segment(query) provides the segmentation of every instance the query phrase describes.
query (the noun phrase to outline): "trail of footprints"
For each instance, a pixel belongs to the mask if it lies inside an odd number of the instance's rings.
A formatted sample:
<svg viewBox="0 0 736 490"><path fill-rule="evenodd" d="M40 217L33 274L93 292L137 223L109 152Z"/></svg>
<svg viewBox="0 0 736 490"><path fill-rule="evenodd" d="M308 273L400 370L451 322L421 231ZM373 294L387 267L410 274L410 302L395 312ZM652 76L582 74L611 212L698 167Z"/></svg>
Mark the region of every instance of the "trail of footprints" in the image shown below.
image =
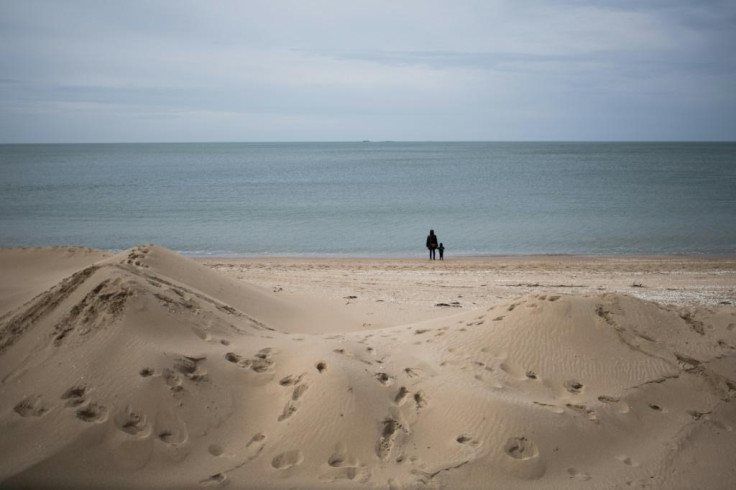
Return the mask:
<svg viewBox="0 0 736 490"><path fill-rule="evenodd" d="M93 390L85 384L77 384L67 389L61 394L60 399L68 410L73 410L76 418L85 423L103 423L108 420L109 410L107 406L90 398L90 394ZM165 367L160 376L167 387L175 394L183 390L182 376L196 383L207 380L207 373L201 363L206 357L176 356L171 369ZM129 404L122 409L113 417L114 425L121 431L133 436L145 437L150 434L152 426L146 415L133 409ZM14 406L14 411L23 417L41 417L51 409L43 400L40 395L33 395L25 398ZM163 423L157 434L158 439L167 444L178 444L187 439L186 429L172 417L172 423ZM139 371L140 376L145 378L157 375L154 369L144 368Z"/></svg>
<svg viewBox="0 0 736 490"><path fill-rule="evenodd" d="M76 417L83 422L92 423L104 423L108 417L108 411L107 407L88 398L90 390L84 385L76 385L65 391L61 397L67 408L74 409ZM135 411L131 406L127 406L116 414L113 420L116 428L121 431L133 436L145 437L149 435L152 430L145 414ZM165 444L173 444L182 441L182 434L176 434L180 431L167 428L161 428L156 436Z"/></svg>
<svg viewBox="0 0 736 490"><path fill-rule="evenodd" d="M267 347L260 350L251 358L245 358L241 355L233 352L229 352L225 354L225 359L230 362L241 368L250 370L256 373L260 374L268 372L272 372L275 367L273 356L274 352L272 348ZM288 375L280 379L279 384L283 387L288 387L292 388L291 394L282 412L277 419L280 422L289 418L295 414L298 408L298 402L308 389L310 385L305 381L306 373L296 375ZM320 361L315 364L316 371L320 374L327 370L327 362ZM281 466L287 465L284 462ZM285 458L284 461L290 460Z"/></svg>
<svg viewBox="0 0 736 490"><path fill-rule="evenodd" d="M141 247L135 247L129 252L127 259L123 262L130 265L134 265L138 267L149 268L149 266L143 262L146 257L150 251L148 247L143 246Z"/></svg>
<svg viewBox="0 0 736 490"><path fill-rule="evenodd" d="M257 373L263 373L269 371L274 364L272 357L273 349L268 347L262 349L251 358L250 359L244 358L240 355L229 351L225 356L226 360L242 368L251 370Z"/></svg>
<svg viewBox="0 0 736 490"><path fill-rule="evenodd" d="M75 413L77 418L85 422L104 422L107 418L107 408L99 403L87 400L87 396L89 391L85 385L77 385L68 389L62 394L61 398L65 403L66 407L76 409Z"/></svg>
<svg viewBox="0 0 736 490"><path fill-rule="evenodd" d="M281 414L277 420L280 422L289 418L298 410L298 401L310 386L302 380L305 377L306 373L299 375L290 375L283 378L279 381L279 384L284 387L293 387L290 398L287 402Z"/></svg>

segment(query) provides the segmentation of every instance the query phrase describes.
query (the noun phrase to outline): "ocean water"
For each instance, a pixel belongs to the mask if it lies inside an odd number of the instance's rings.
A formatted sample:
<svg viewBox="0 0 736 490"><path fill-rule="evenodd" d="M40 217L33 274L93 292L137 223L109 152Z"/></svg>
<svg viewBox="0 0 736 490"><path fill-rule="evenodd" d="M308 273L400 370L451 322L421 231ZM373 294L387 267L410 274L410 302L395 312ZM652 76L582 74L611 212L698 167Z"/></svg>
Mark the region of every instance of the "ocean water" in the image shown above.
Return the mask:
<svg viewBox="0 0 736 490"><path fill-rule="evenodd" d="M141 243L156 243L185 253L201 255L250 255L425 256L424 241L431 227L446 247L446 256L488 254L736 254L736 143L379 143L300 143L0 145L0 246L70 244L119 250Z"/></svg>

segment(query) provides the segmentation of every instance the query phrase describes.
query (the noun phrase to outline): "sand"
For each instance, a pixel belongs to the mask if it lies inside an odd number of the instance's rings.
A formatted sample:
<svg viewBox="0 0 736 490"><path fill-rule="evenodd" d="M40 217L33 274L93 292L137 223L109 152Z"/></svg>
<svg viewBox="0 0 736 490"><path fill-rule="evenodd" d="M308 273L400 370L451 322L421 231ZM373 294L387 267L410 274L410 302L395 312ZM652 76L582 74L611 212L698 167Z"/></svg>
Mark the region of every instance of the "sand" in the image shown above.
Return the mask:
<svg viewBox="0 0 736 490"><path fill-rule="evenodd" d="M443 308L473 309L496 304L530 294L540 293L589 295L607 293L623 294L661 303L692 307L736 304L736 257L684 257L680 256L650 257L501 256L452 258L442 261L399 259L222 258L197 260L201 263L230 276L288 296L293 295L313 301L331 300L333 310L344 310L364 320L368 327L394 326L454 313L459 310L439 311Z"/></svg>
<svg viewBox="0 0 736 490"><path fill-rule="evenodd" d="M732 488L736 477L736 263L733 258L665 258L497 257L440 261L383 259L188 259L159 246L141 246L117 254L74 247L0 250L0 484L4 488L203 488Z"/></svg>

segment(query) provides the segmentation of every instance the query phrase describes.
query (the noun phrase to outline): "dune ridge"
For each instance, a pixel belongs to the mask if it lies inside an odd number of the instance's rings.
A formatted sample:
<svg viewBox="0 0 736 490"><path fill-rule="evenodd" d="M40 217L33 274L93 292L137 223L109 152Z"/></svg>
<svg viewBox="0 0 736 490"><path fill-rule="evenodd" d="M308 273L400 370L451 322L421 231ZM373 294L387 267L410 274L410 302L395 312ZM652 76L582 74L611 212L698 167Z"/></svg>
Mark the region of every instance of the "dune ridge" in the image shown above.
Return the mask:
<svg viewBox="0 0 736 490"><path fill-rule="evenodd" d="M24 290L23 305L16 296L0 314L0 485L9 488L202 488L573 488L578 485L596 488L728 488L736 476L736 310L731 306L700 308L669 307L620 294L586 295L532 294L505 303L412 324L362 331L345 313L290 300L226 276L159 246L140 246L118 254L89 254L87 263L75 262L75 270L49 287L49 281L37 281Z"/></svg>

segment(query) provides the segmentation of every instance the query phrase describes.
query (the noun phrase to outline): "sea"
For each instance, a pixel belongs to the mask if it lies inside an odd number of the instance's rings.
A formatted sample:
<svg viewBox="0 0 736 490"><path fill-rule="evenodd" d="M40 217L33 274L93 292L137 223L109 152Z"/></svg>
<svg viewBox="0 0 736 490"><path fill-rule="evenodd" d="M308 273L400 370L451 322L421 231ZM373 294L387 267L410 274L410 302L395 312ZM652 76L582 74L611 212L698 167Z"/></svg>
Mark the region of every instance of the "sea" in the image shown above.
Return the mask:
<svg viewBox="0 0 736 490"><path fill-rule="evenodd" d="M446 248L445 257L476 255L565 254L608 255L736 255L736 143L472 142L363 142L337 143L40 144L0 146L0 246L79 245L118 251L142 243L155 243L192 256L424 257L427 232L432 228Z"/></svg>

